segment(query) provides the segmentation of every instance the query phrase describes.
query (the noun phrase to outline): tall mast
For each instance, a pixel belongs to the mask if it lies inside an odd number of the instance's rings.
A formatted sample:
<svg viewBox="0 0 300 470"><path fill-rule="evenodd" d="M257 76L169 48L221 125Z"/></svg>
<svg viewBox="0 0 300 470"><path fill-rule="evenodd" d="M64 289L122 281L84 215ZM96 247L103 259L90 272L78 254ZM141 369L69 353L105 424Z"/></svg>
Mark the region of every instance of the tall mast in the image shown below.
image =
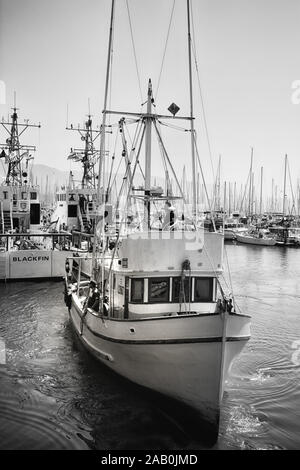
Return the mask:
<svg viewBox="0 0 300 470"><path fill-rule="evenodd" d="M252 186L252 176L253 158L253 148L251 148L251 155L250 172L249 188L249 192L248 209L248 214L250 217L251 213L251 207L252 191L251 192Z"/></svg>
<svg viewBox="0 0 300 470"><path fill-rule="evenodd" d="M191 123L190 127L191 133L191 145L192 167L192 188L193 192L192 197L192 211L194 216L196 216L196 173L195 150L195 144L194 140L195 136L194 133L193 110L193 88L192 77L191 54L191 43L190 20L190 2L191 1L187 0L187 11L188 33L188 50L189 72L189 77L190 99L190 111Z"/></svg>
<svg viewBox="0 0 300 470"><path fill-rule="evenodd" d="M151 116L152 112L152 104L153 100L152 93L152 84L150 78L148 84L147 103L147 113L148 117L145 117L145 195L144 214L145 228L150 229L150 201L151 179L151 142L152 120Z"/></svg>
<svg viewBox="0 0 300 470"><path fill-rule="evenodd" d="M234 182L234 189L233 204L233 209L235 212L236 208L236 182Z"/></svg>
<svg viewBox="0 0 300 470"><path fill-rule="evenodd" d="M251 215L253 215L254 211L254 206L255 202L254 197L255 193L254 178L254 172L252 172L252 183L251 200ZM256 206L255 209L256 211Z"/></svg>
<svg viewBox="0 0 300 470"><path fill-rule="evenodd" d="M103 189L105 192L105 141L106 123L106 119L107 103L109 87L110 73L111 58L112 48L113 28L114 18L114 8L115 0L112 0L111 9L110 29L109 34L109 38L107 60L106 76L105 87L104 99L103 112L103 116L101 128L100 154L99 164L98 181L97 195L98 203L100 202L100 198L101 178L103 172Z"/></svg>
<svg viewBox="0 0 300 470"><path fill-rule="evenodd" d="M215 203L215 210L220 210L221 203L220 202L220 177L221 159L221 155L219 155L219 157L217 173L215 187L215 193L214 197Z"/></svg>
<svg viewBox="0 0 300 470"><path fill-rule="evenodd" d="M283 216L285 216L286 202L286 180L287 164L287 153L285 156L285 162L284 179L284 183L283 200Z"/></svg>
<svg viewBox="0 0 300 470"><path fill-rule="evenodd" d="M100 131L101 131L100 149L99 168L98 175L97 198L97 202L99 206L102 201L100 201L101 178L102 170L103 172L103 189L105 192L105 135L107 103L109 86L110 72L111 57L112 49L113 25L114 21L114 0L112 0L111 7L110 29L109 34L109 38L107 60L106 78L104 98L103 113L102 123ZM96 277L96 247L97 243L93 242L93 263L92 267L94 276ZM97 220L96 218L95 225L94 230L95 230L94 234L96 235ZM102 280L104 279L103 266L102 264ZM104 228L104 220L103 222L103 230ZM103 215L104 217L104 210ZM104 255L104 249L103 252ZM103 297L102 300L103 303Z"/></svg>
<svg viewBox="0 0 300 470"><path fill-rule="evenodd" d="M272 191L271 206L271 211L272 213L275 212L274 207L274 180L272 177Z"/></svg>
<svg viewBox="0 0 300 470"><path fill-rule="evenodd" d="M260 190L260 215L262 215L262 196L263 180L263 167L261 167L261 175Z"/></svg>

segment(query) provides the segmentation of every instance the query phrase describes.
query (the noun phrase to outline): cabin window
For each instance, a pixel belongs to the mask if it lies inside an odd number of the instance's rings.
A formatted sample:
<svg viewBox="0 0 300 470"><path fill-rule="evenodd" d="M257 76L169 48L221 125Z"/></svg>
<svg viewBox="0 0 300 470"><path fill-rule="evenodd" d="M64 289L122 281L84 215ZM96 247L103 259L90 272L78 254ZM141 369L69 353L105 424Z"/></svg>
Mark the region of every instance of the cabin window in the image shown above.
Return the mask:
<svg viewBox="0 0 300 470"><path fill-rule="evenodd" d="M26 200L27 198L27 192L22 192L21 199Z"/></svg>
<svg viewBox="0 0 300 470"><path fill-rule="evenodd" d="M173 302L183 302L187 302L191 301L192 297L191 295L192 289L192 278L188 277L183 279L180 277L176 277L178 278L173 278L173 292L172 299L173 297Z"/></svg>
<svg viewBox="0 0 300 470"><path fill-rule="evenodd" d="M3 191L3 195L4 199L8 199L8 192L7 191Z"/></svg>
<svg viewBox="0 0 300 470"><path fill-rule="evenodd" d="M77 216L77 205L68 205L68 217L71 218L76 218Z"/></svg>
<svg viewBox="0 0 300 470"><path fill-rule="evenodd" d="M37 198L37 193L35 192L31 192L30 195L30 199L32 200L36 200Z"/></svg>
<svg viewBox="0 0 300 470"><path fill-rule="evenodd" d="M131 302L143 302L144 292L144 279L132 279L131 282Z"/></svg>
<svg viewBox="0 0 300 470"><path fill-rule="evenodd" d="M195 277L194 297L194 301L197 302L210 302L212 301L213 293L213 278L207 278L197 277L196 279Z"/></svg>
<svg viewBox="0 0 300 470"><path fill-rule="evenodd" d="M149 286L148 290L149 294L149 302L154 303L168 302L169 300L169 278L152 278L154 279L149 279Z"/></svg>

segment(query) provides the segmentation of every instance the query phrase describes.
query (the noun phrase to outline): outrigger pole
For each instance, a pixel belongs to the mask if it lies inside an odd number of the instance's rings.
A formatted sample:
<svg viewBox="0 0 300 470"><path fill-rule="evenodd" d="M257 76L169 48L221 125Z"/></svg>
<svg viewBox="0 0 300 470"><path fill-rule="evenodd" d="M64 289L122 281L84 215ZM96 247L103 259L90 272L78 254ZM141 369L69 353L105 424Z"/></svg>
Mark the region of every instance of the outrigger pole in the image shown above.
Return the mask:
<svg viewBox="0 0 300 470"><path fill-rule="evenodd" d="M107 60L106 76L105 87L102 123L100 131L101 134L100 139L100 149L99 168L98 175L97 198L97 213L95 222L94 233L93 253L92 270L94 277L96 273L96 234L97 224L99 220L99 209L102 202L106 202L106 195L104 201L100 201L101 179L103 173L103 189L104 195L106 190L105 185L105 142L106 120L106 112L108 95L110 75L111 56L112 50L113 27L114 21L114 12L115 0L112 0L111 7L111 14L110 23L109 38ZM104 221L105 212L105 208L102 213L103 221L103 232L104 234L105 219ZM104 242L102 239L103 245L104 250Z"/></svg>
<svg viewBox="0 0 300 470"><path fill-rule="evenodd" d="M104 186L105 178L105 141L106 121L106 117L107 113L106 113L108 94L110 75L111 56L112 50L113 25L114 21L114 8L115 0L112 0L111 9L110 29L109 34L108 52L107 59L106 77L105 88L104 100L103 111L102 110L103 115L101 129L100 155L99 164L98 180L97 197L99 204L100 199L101 177L103 172L103 189L105 192L105 184Z"/></svg>

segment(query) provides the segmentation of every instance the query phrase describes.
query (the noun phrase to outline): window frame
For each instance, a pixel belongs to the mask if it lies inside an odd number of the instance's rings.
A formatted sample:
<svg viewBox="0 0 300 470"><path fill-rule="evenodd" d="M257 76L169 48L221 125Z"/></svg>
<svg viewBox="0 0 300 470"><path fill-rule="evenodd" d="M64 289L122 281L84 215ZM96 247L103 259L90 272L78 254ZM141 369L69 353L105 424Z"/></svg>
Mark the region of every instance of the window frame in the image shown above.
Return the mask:
<svg viewBox="0 0 300 470"><path fill-rule="evenodd" d="M173 277L172 278L172 283L171 302L174 303L179 303L179 294L178 297L178 301L175 297L175 286L176 280L180 280L181 277L179 276L175 276ZM186 276L185 279L186 280L190 281L190 298L185 300L186 303L192 303L193 295L193 276L189 277L190 276Z"/></svg>
<svg viewBox="0 0 300 470"><path fill-rule="evenodd" d="M149 277L148 280L148 303L152 304L169 303L170 303L170 277ZM167 282L167 299L165 300L152 300L151 297L151 292L152 282L161 282L166 280Z"/></svg>
<svg viewBox="0 0 300 470"><path fill-rule="evenodd" d="M193 302L196 303L209 303L214 301L214 277L200 276L194 276L194 290L193 295L194 293L193 300L194 298ZM204 300L196 299L196 284L198 279L203 280L208 280L209 282L209 299Z"/></svg>
<svg viewBox="0 0 300 470"><path fill-rule="evenodd" d="M77 207L79 207L75 204L68 204L67 207L67 217L70 218L77 218L78 216L78 211ZM72 211L76 212L76 215L69 215L72 214Z"/></svg>
<svg viewBox="0 0 300 470"><path fill-rule="evenodd" d="M144 283L145 285L145 279L143 278L131 278L130 295L130 302L135 304L139 304L144 303L144 292L145 288ZM133 286L136 281L141 281L142 283L142 289L141 300L134 300L133 297Z"/></svg>

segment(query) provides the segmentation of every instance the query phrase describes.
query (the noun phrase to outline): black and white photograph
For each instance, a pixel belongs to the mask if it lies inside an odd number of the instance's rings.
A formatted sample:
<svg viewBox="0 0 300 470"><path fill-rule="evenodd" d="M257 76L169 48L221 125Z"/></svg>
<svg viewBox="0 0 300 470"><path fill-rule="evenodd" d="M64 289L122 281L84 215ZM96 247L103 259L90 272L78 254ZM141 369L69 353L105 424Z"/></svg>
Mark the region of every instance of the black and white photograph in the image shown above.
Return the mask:
<svg viewBox="0 0 300 470"><path fill-rule="evenodd" d="M270 451L300 450L300 0L19 0L0 0L0 451L89 451L101 465L116 464L130 468L145 464L168 465L201 465L200 451Z"/></svg>

